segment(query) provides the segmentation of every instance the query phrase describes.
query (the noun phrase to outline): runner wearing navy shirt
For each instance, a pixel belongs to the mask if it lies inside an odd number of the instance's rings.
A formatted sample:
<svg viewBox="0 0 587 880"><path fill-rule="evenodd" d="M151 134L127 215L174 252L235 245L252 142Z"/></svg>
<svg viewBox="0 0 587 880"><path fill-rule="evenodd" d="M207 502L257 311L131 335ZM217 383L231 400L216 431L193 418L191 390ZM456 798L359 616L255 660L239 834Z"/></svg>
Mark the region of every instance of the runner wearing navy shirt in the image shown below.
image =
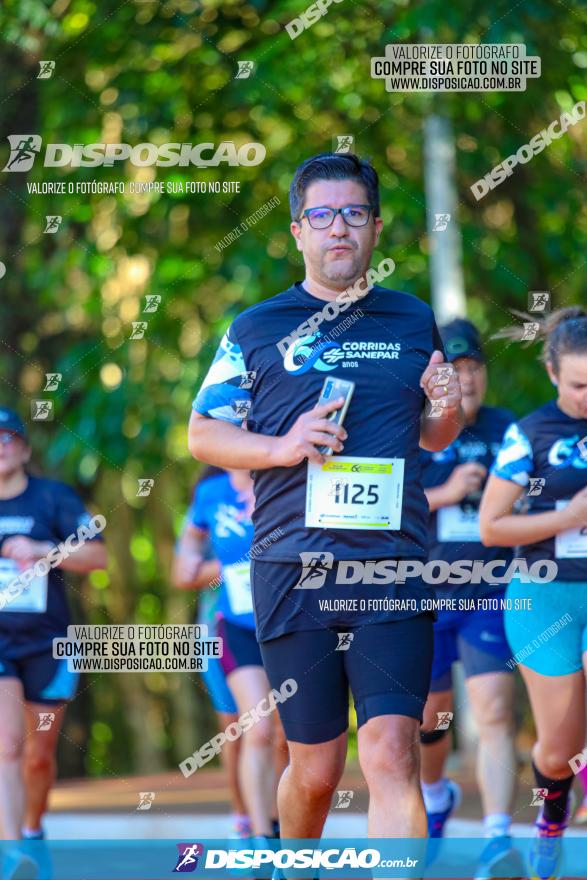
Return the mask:
<svg viewBox="0 0 587 880"><path fill-rule="evenodd" d="M489 478L480 508L481 538L486 545L519 546L519 553L540 577L555 563L559 570L551 583L525 582L515 577L508 587L506 597L512 599L512 610L505 609L505 626L515 663L519 663L528 690L538 736L533 751L533 766L537 787L549 790L536 822L536 844L531 856L531 877L544 878L560 876L562 836L570 815L569 796L575 767L569 761L582 751L585 741L585 678L587 662L587 312L578 306L555 311L540 326L545 339L543 357L549 377L557 391L557 397L509 427ZM513 504L525 494L528 512L520 516L512 513Z"/></svg>
<svg viewBox="0 0 587 880"><path fill-rule="evenodd" d="M499 601L505 596L505 585L482 579L480 583L457 585L441 582L435 586L437 598L455 601L456 607L438 611L430 693L425 709L422 740L422 786L431 837L441 837L447 820L460 801L460 788L456 783L443 777L444 766L450 750L450 728L436 726L442 713L452 711L452 664L458 659L463 663L469 701L479 732L477 772L483 802L485 835L492 839L481 855L478 876L491 876L491 870L512 853L510 830L516 772L513 714L513 678L507 662L511 655L503 624L503 610L479 608L477 600L488 596ZM423 482L431 511L429 525L429 559L433 561L480 560L487 563L501 560L495 575L504 574L513 558L512 548L482 546L479 530L478 510L484 484L506 429L515 419L508 410L482 404L488 387L484 353L477 328L467 319L455 319L440 330L448 360L454 364L460 378L465 425L457 440L440 452L422 452ZM475 607L468 611L458 607L461 600L473 600Z"/></svg>
<svg viewBox="0 0 587 880"><path fill-rule="evenodd" d="M199 483L196 488L180 543L176 564L176 584L190 588L204 587L220 579L217 613L218 619L216 633L223 641L222 669L241 716L266 698L270 689L256 636L250 580L250 560L253 531L251 516L254 504L253 482L248 471L232 470L228 472L221 471ZM287 762L284 738L278 715L274 714L261 719L243 734L238 766L240 788L251 824L251 832L257 837L273 837L277 832L275 817L275 797L277 781ZM205 542L209 539L215 559L206 561L203 554ZM180 582L177 576L183 563L192 572Z"/></svg>
<svg viewBox="0 0 587 880"><path fill-rule="evenodd" d="M373 836L425 837L426 819L419 783L418 730L429 685L433 615L419 610L418 600L432 593L417 577L393 582L394 565L425 558L428 509L420 478L419 445L431 450L447 447L462 426L459 380L444 356L432 309L418 298L373 284L373 274L366 275L381 229L377 173L370 164L352 155L323 154L306 161L297 171L290 192L291 230L306 265L305 281L244 311L231 325L195 401L190 424L190 451L197 458L220 466L253 469L255 484L255 545L265 547L252 563L252 584L257 632L270 684L275 688L294 678L298 690L279 706L290 750L290 764L281 779L278 800L283 838L319 838L345 763L349 684L357 707L359 759L370 791L369 832ZM342 406L342 399L316 406L326 375L354 381L356 385L343 428L326 417ZM364 294L357 300L347 292L356 284ZM321 444L333 449L333 457L319 453ZM238 427L246 416L249 430L243 434ZM427 399L437 402L428 417Z"/></svg>
<svg viewBox="0 0 587 880"><path fill-rule="evenodd" d="M53 658L52 643L54 638L66 636L70 618L62 570L83 573L106 567L106 551L99 535L78 546L55 567L42 576L35 577L27 590L17 591L12 586L21 573L47 557L51 560L51 550L88 524L91 518L77 494L66 484L28 474L26 468L31 452L24 425L16 413L0 406L0 583L3 588L0 615L0 818L4 839L39 838L43 836L41 821L55 776L55 752L66 703L75 695L78 675L67 671L67 660ZM47 715L45 725L40 724L41 715Z"/></svg>

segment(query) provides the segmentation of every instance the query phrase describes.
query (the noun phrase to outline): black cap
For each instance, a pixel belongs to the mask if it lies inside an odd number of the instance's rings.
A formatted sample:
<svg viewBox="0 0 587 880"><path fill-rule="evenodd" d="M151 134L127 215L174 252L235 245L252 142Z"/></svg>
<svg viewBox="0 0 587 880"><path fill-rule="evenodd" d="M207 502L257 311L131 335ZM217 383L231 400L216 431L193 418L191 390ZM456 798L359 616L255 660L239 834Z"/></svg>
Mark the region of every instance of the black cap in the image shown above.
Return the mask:
<svg viewBox="0 0 587 880"><path fill-rule="evenodd" d="M457 318L442 326L439 329L448 362L452 362L461 357L472 358L485 364L485 359L478 330L469 320L461 318Z"/></svg>
<svg viewBox="0 0 587 880"><path fill-rule="evenodd" d="M16 412L5 407L0 406L0 430L9 431L26 439L27 433L24 425L20 417Z"/></svg>

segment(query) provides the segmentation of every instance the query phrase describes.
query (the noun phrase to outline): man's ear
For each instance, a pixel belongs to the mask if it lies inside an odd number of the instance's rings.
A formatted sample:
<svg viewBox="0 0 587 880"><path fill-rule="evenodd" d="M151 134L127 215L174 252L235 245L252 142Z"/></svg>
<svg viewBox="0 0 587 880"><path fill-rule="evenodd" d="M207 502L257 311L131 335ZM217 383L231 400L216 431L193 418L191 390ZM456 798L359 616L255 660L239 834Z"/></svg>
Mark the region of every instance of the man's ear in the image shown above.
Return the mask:
<svg viewBox="0 0 587 880"><path fill-rule="evenodd" d="M553 386L558 387L558 380L553 368L552 361L547 361L545 366L550 379Z"/></svg>
<svg viewBox="0 0 587 880"><path fill-rule="evenodd" d="M297 250L302 251L301 236L302 229L300 224L293 220L290 225L290 229L291 233L296 241Z"/></svg>

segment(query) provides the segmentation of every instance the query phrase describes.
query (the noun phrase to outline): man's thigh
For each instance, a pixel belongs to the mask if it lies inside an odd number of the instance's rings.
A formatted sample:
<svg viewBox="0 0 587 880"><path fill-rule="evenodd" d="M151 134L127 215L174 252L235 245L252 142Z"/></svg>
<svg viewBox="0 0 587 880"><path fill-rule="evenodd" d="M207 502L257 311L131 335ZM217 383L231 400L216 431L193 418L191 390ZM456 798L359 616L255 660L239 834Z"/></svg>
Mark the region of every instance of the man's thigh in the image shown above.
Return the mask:
<svg viewBox="0 0 587 880"><path fill-rule="evenodd" d="M430 684L433 650L433 618L431 614L426 613L409 618L368 625L352 630L354 637L348 651L344 652L345 666L354 700L359 728L372 718L384 715L398 715L417 719L421 722Z"/></svg>
<svg viewBox="0 0 587 880"><path fill-rule="evenodd" d="M344 664L344 652L336 651L339 640L336 631L324 628L315 630L289 633L260 644L264 665L272 688L279 690L285 680L292 679L297 683L297 691L290 697L277 705L287 740L308 745L323 743L334 739L346 731L348 726L349 686Z"/></svg>

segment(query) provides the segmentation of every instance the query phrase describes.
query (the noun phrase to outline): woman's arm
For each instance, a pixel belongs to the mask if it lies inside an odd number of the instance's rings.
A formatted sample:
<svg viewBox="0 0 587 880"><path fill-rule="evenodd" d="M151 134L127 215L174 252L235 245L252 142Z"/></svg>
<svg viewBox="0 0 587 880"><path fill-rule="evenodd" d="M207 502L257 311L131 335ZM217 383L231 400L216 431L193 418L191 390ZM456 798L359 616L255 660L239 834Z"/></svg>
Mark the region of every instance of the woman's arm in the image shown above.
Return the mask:
<svg viewBox="0 0 587 880"><path fill-rule="evenodd" d="M549 511L533 515L526 514L516 515L512 513L514 503L522 494L525 488L513 482L491 474L487 482L481 502L479 522L482 543L486 546L498 546L509 547L540 542L570 528L576 527L587 521L587 489L581 490L573 499L565 509Z"/></svg>
<svg viewBox="0 0 587 880"><path fill-rule="evenodd" d="M203 555L206 532L189 525L184 530L178 542L174 556L171 578L173 584L177 589L187 590L202 589L217 583L220 577L221 569L220 563L216 560L204 560Z"/></svg>

